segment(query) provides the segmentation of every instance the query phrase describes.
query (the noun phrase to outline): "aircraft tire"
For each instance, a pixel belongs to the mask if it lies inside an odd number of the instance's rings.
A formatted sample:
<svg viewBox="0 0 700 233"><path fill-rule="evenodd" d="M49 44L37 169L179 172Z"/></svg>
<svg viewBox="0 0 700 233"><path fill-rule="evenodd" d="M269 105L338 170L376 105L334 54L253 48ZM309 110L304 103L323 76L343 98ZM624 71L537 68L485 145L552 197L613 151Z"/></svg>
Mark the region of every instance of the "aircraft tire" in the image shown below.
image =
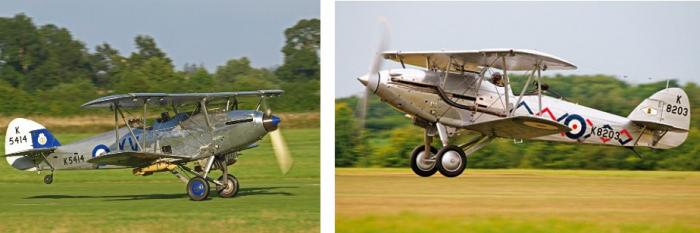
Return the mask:
<svg viewBox="0 0 700 233"><path fill-rule="evenodd" d="M418 145L413 151L410 160L410 164L411 168L416 175L423 177L427 177L431 176L437 172L437 167L433 161L432 167L431 165L420 162L424 153L423 153L425 146L423 145ZM431 154L434 155L437 153L437 149L431 146Z"/></svg>
<svg viewBox="0 0 700 233"><path fill-rule="evenodd" d="M459 176L463 172L467 165L467 158L464 152L460 147L453 145L449 145L444 147L437 153L436 164L437 169L443 176L448 177L454 177Z"/></svg>
<svg viewBox="0 0 700 233"><path fill-rule="evenodd" d="M191 200L195 201L199 201L207 199L210 189L209 191L210 186L206 180L200 177L194 177L189 180L189 181L187 185L187 193Z"/></svg>
<svg viewBox="0 0 700 233"><path fill-rule="evenodd" d="M218 180L223 183L224 182L228 182L228 187L224 190L222 186L217 186L218 193L220 197L224 198L228 198L233 197L238 194L239 188L239 183L236 177L230 174L227 174L227 178L229 178L225 181L223 180L223 176L219 177Z"/></svg>
<svg viewBox="0 0 700 233"><path fill-rule="evenodd" d="M43 180L45 184L51 184L53 181L53 175L51 174L50 175L46 175L44 178L44 180Z"/></svg>

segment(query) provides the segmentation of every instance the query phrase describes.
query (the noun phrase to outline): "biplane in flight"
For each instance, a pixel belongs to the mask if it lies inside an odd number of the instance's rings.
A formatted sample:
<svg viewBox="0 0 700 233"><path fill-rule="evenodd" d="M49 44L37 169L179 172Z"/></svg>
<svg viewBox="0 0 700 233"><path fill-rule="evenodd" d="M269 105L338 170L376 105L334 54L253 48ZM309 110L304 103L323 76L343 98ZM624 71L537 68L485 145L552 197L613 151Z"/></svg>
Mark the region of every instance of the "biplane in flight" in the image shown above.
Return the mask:
<svg viewBox="0 0 700 233"><path fill-rule="evenodd" d="M366 88L364 104L366 112L368 95L373 94L411 118L414 124L424 129L424 144L415 146L410 159L411 169L419 176L428 177L439 171L443 176L452 177L460 175L466 167L468 155L474 153L496 138L509 138L617 146L630 148L643 147L666 149L680 146L687 139L690 121L690 104L687 94L680 88L667 88L659 91L643 101L626 117L583 106L543 94L549 87L541 81L541 72L555 70L570 70L578 68L573 64L563 59L541 52L519 49L493 49L462 51L384 51L380 49L367 75L357 78ZM508 75L512 71L526 72L527 79L519 94L514 95ZM402 67L398 69L380 70L383 58L400 63ZM461 142L454 141L455 136L466 132L477 132L476 136ZM439 150L431 145L433 138L437 138L442 146Z"/></svg>
<svg viewBox="0 0 700 233"><path fill-rule="evenodd" d="M292 159L279 131L280 118L272 114L266 103L267 98L278 96L284 92L280 90L259 90L239 92L169 94L165 93L134 93L106 96L83 104L82 108L110 108L114 113L114 130L91 137L74 143L63 145L43 126L31 120L20 118L12 120L7 129L5 145L5 154L7 162L16 169L27 171L49 170L51 174L44 176L44 183L52 184L54 170L102 169L115 168L133 168L133 174L144 176L159 172L170 172L187 184L187 193L192 200L204 200L209 196L210 184L214 185L220 197L226 198L235 196L239 189L239 181L228 171L228 167L236 162L241 151L256 147L256 143L269 133L278 162L283 173L288 172L292 164ZM239 109L239 97L258 97L257 107L253 110ZM149 106L171 109L174 115L170 115L169 111L162 112L158 118L149 123L147 118ZM216 180L209 176L211 169L221 170L224 174ZM140 117L129 118L129 109L137 111ZM187 165L191 162L195 162L193 168Z"/></svg>

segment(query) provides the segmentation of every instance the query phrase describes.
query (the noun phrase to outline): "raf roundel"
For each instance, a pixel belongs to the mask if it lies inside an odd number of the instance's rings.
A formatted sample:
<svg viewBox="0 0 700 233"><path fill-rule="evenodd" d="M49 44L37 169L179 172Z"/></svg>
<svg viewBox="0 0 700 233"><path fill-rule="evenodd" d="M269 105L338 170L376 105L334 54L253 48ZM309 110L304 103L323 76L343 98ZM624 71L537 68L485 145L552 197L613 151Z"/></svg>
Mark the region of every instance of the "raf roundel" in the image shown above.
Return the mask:
<svg viewBox="0 0 700 233"><path fill-rule="evenodd" d="M110 148L103 144L98 144L100 145L95 146L93 150L92 151L92 158L106 154L110 152Z"/></svg>

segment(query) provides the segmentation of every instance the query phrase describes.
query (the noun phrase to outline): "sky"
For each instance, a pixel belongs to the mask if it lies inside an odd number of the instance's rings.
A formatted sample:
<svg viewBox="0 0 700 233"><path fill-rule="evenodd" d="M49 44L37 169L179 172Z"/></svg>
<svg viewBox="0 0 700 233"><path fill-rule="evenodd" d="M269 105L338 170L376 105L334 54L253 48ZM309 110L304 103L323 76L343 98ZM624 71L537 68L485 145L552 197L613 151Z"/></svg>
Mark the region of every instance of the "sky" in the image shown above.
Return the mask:
<svg viewBox="0 0 700 233"><path fill-rule="evenodd" d="M342 97L362 93L364 87L355 78L367 73L380 40L382 29L379 18L384 17L389 23L389 45L387 50L475 50L487 48L507 48L532 49L551 54L572 62L578 66L576 71L558 72L564 74L603 74L614 75L634 84L676 79L684 83L689 81L700 82L695 68L700 67L700 2L510 2L336 2L336 39L335 96ZM383 68L399 68L400 64L390 61L383 61ZM543 72L552 76L556 71Z"/></svg>
<svg viewBox="0 0 700 233"><path fill-rule="evenodd" d="M204 65L211 71L228 60L245 56L249 58L254 67L271 67L283 64L283 55L280 50L285 44L284 30L296 24L301 19L320 17L319 0L270 1L272 0L233 1L199 0L195 1L179 0L122 0L116 1L42 0L4 0L0 9L0 17L10 17L22 12L33 18L35 25L53 24L69 29L74 37L86 44L90 51L94 51L96 45L106 42L119 50L122 55L128 55L135 50L134 38L142 33L154 37L159 47L165 51L179 70L186 63Z"/></svg>

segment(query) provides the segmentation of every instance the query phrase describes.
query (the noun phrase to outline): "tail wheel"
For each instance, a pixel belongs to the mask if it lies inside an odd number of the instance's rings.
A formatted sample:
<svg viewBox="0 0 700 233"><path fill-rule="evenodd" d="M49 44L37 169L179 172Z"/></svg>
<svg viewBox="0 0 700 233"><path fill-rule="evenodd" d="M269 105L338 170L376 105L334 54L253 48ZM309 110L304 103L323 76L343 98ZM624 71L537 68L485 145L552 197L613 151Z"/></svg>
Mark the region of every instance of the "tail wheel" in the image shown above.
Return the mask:
<svg viewBox="0 0 700 233"><path fill-rule="evenodd" d="M437 172L436 164L433 156L437 153L437 149L431 146L431 152L428 156L424 153L425 147L424 145L418 145L413 151L410 160L410 166L414 173L418 175L423 177L427 177L431 176Z"/></svg>
<svg viewBox="0 0 700 233"><path fill-rule="evenodd" d="M208 197L209 193L209 189L210 187L207 181L204 179L200 177L194 177L189 180L189 181L187 185L187 193L191 200L198 201L204 200Z"/></svg>
<svg viewBox="0 0 700 233"><path fill-rule="evenodd" d="M44 178L44 183L47 184L51 184L53 181L53 174L49 174L51 175L46 175Z"/></svg>
<svg viewBox="0 0 700 233"><path fill-rule="evenodd" d="M224 177L222 176L218 178L219 182L224 183L226 184L226 188L217 185L217 190L220 197L225 198L233 197L234 196L238 193L239 189L239 183L236 177L228 173L226 181L225 179L224 181Z"/></svg>
<svg viewBox="0 0 700 233"><path fill-rule="evenodd" d="M442 148L437 154L436 163L437 161L437 168L443 176L450 177L454 177L458 176L463 172L466 167L467 163L467 158L464 152L460 147L453 145L449 145Z"/></svg>

